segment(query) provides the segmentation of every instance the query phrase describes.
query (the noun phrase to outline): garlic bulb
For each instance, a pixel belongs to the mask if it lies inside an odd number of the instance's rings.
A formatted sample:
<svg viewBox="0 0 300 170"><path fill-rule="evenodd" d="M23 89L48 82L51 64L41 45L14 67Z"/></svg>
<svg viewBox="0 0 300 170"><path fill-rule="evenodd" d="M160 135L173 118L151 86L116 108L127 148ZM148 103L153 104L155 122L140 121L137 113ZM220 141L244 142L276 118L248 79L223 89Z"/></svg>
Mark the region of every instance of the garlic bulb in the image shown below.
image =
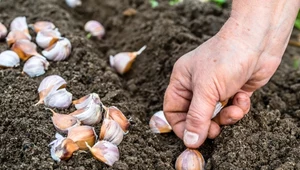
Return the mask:
<svg viewBox="0 0 300 170"><path fill-rule="evenodd" d="M124 133L127 133L130 126L130 123L123 113L116 107L114 106L112 106L108 108L109 115L110 119L114 120L115 121L119 124L122 129Z"/></svg>
<svg viewBox="0 0 300 170"><path fill-rule="evenodd" d="M101 108L99 104L91 103L89 105L83 108L77 110L69 114L75 117L81 121L83 125L92 125L96 124L100 122L102 118L102 113L100 108Z"/></svg>
<svg viewBox="0 0 300 170"><path fill-rule="evenodd" d="M90 94L85 96L80 98L81 99L74 100L73 103L74 104L76 109L81 109L87 107L91 102L95 104L102 105L102 103L98 94L94 93L92 93Z"/></svg>
<svg viewBox="0 0 300 170"><path fill-rule="evenodd" d="M226 105L228 102L228 100L224 100L226 101L218 102L217 103L214 110L212 117L213 118L219 113L224 106L226 106Z"/></svg>
<svg viewBox="0 0 300 170"><path fill-rule="evenodd" d="M143 46L139 51L135 52L124 52L118 53L118 54L114 56L110 56L110 59L109 59L111 67L113 67L119 74L123 74L129 71L132 65L132 64L137 56L141 54L146 48L146 46Z"/></svg>
<svg viewBox="0 0 300 170"><path fill-rule="evenodd" d="M31 77L36 77L44 74L46 69L48 69L49 63L43 56L34 56L30 58L25 62L23 69L23 72L30 76Z"/></svg>
<svg viewBox="0 0 300 170"><path fill-rule="evenodd" d="M7 51L3 51L0 55L0 67L15 67L19 66L20 62L20 58L19 57L15 52L10 50L5 50Z"/></svg>
<svg viewBox="0 0 300 170"><path fill-rule="evenodd" d="M4 39L6 37L7 33L8 32L6 27L1 23L0 24L0 39Z"/></svg>
<svg viewBox="0 0 300 170"><path fill-rule="evenodd" d="M72 140L64 137L57 133L56 132L55 138L56 136L56 140L53 141L48 145L51 146L51 156L54 160L59 162L62 160L68 160L72 155L75 151L79 150L79 148L76 143Z"/></svg>
<svg viewBox="0 0 300 170"><path fill-rule="evenodd" d="M48 48L42 51L42 53L47 59L55 61L60 61L65 59L70 55L71 49L71 45L70 41L66 38L64 38L58 41L54 44Z"/></svg>
<svg viewBox="0 0 300 170"><path fill-rule="evenodd" d="M65 88L57 90L54 90L54 88L52 88L48 95L44 98L44 103L46 106L58 108L68 108L72 102L72 94L65 89Z"/></svg>
<svg viewBox="0 0 300 170"><path fill-rule="evenodd" d="M88 39L91 36L97 37L98 39L102 39L102 38L105 34L105 30L102 24L97 21L93 20L91 20L87 22L84 27L85 31L91 33L89 34L88 35Z"/></svg>
<svg viewBox="0 0 300 170"><path fill-rule="evenodd" d="M69 7L74 8L78 6L81 6L82 3L81 0L65 0L66 3Z"/></svg>
<svg viewBox="0 0 300 170"><path fill-rule="evenodd" d="M30 36L27 23L26 21L26 17L22 16L24 17L17 17L12 21L10 25L10 29L11 31L18 30L23 32L27 34L29 35L27 36Z"/></svg>
<svg viewBox="0 0 300 170"><path fill-rule="evenodd" d="M18 40L24 39L29 40L31 40L31 37L27 34L19 30L13 30L15 31L10 31L6 38L6 43L7 41L8 46L10 46L16 42Z"/></svg>
<svg viewBox="0 0 300 170"><path fill-rule="evenodd" d="M189 148L187 149L181 153L177 159L175 165L175 169L178 170L204 170L205 165L205 161L202 155L198 150L194 149L189 149Z"/></svg>
<svg viewBox="0 0 300 170"><path fill-rule="evenodd" d="M38 32L36 38L36 42L38 45L40 47L44 49L49 47L58 41L58 40L62 38L60 33L57 29L53 30L51 29L47 29L49 30L43 30Z"/></svg>
<svg viewBox="0 0 300 170"><path fill-rule="evenodd" d="M69 129L67 138L71 139L78 145L81 150L87 150L88 148L85 142L87 142L90 146L94 145L96 140L97 136L95 132L93 127L89 126L76 126L78 127L71 128Z"/></svg>
<svg viewBox="0 0 300 170"><path fill-rule="evenodd" d="M101 128L99 138L101 140L105 140L110 142L116 145L118 145L122 142L124 134L124 133L120 126L116 121L106 118L104 118Z"/></svg>
<svg viewBox="0 0 300 170"><path fill-rule="evenodd" d="M150 125L150 128L153 133L167 133L172 131L172 128L166 119L164 115L163 111L159 111L157 112L151 117L149 125Z"/></svg>
<svg viewBox="0 0 300 170"><path fill-rule="evenodd" d="M41 55L37 53L36 48L37 48L35 44L30 41L26 39L21 39L19 40L18 40L13 44L11 49L16 52L21 59L25 61L31 57L32 56L37 55L35 56L39 56Z"/></svg>
<svg viewBox="0 0 300 170"><path fill-rule="evenodd" d="M107 141L99 141L92 147L91 147L87 144L88 147L91 152L95 158L101 161L110 166L112 166L115 162L119 160L119 151L117 146Z"/></svg>
<svg viewBox="0 0 300 170"><path fill-rule="evenodd" d="M55 29L55 25L51 22L47 21L38 21L33 24L29 26L37 33L44 30L51 30Z"/></svg>

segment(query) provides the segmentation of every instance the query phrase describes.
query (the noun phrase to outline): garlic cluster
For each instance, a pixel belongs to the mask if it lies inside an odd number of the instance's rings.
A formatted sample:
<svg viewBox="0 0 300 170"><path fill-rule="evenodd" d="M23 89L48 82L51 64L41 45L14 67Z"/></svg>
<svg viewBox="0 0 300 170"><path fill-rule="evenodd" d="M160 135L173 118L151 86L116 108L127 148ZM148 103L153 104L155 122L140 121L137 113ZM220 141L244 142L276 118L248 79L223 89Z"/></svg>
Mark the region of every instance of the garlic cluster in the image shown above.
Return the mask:
<svg viewBox="0 0 300 170"><path fill-rule="evenodd" d="M16 52L9 50L7 50L3 52L0 55L0 67L15 67L19 66L20 62L20 59Z"/></svg>

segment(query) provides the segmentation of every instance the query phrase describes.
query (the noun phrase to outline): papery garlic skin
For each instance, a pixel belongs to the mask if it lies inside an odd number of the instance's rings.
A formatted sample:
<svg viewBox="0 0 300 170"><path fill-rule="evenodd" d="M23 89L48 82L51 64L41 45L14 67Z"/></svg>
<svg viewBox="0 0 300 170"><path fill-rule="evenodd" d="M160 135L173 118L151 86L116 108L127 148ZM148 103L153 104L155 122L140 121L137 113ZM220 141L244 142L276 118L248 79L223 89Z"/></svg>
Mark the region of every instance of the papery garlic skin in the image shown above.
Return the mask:
<svg viewBox="0 0 300 170"><path fill-rule="evenodd" d="M97 136L95 132L94 127L88 126L76 126L78 127L71 128L69 129L67 138L71 139L78 145L81 150L87 150L88 148L86 144L87 141L88 145L93 146L95 143Z"/></svg>
<svg viewBox="0 0 300 170"><path fill-rule="evenodd" d="M149 124L150 128L153 133L167 133L172 131L172 128L166 119L164 114L163 111L159 111L155 113L151 118Z"/></svg>
<svg viewBox="0 0 300 170"><path fill-rule="evenodd" d="M26 21L26 17L22 16L24 17L17 17L11 22L10 26L10 30L12 31L17 30L22 31L27 34L31 37L29 33L28 26Z"/></svg>
<svg viewBox="0 0 300 170"><path fill-rule="evenodd" d="M62 38L60 33L57 29L55 30L47 29L49 30L43 30L38 32L36 38L36 42L38 45L40 47L44 49L49 47L55 43L60 39Z"/></svg>
<svg viewBox="0 0 300 170"><path fill-rule="evenodd" d="M116 121L106 118L104 118L101 128L99 138L101 140L105 140L110 142L116 145L118 145L122 142L124 134L124 133L120 126Z"/></svg>
<svg viewBox="0 0 300 170"><path fill-rule="evenodd" d="M91 94L85 96L80 98L81 99L74 100L73 103L74 104L76 109L81 109L87 107L91 102L95 104L101 105L102 103L98 94L95 93L91 93Z"/></svg>
<svg viewBox="0 0 300 170"><path fill-rule="evenodd" d="M48 60L59 61L64 60L70 55L71 49L71 45L70 41L66 38L64 38L58 41L54 44L48 48L42 51L42 53Z"/></svg>
<svg viewBox="0 0 300 170"><path fill-rule="evenodd" d="M35 24L30 25L36 33L37 33L44 30L51 30L55 29L55 25L51 22L47 21L38 21L34 23Z"/></svg>
<svg viewBox="0 0 300 170"><path fill-rule="evenodd" d="M226 101L218 102L217 103L214 110L212 117L213 118L220 112L223 107L225 107L228 101L229 100L224 100Z"/></svg>
<svg viewBox="0 0 300 170"><path fill-rule="evenodd" d="M7 41L8 46L10 46L16 42L18 40L25 39L30 41L31 39L31 37L27 34L22 31L18 30L13 30L15 31L10 31L7 36L6 39L6 43Z"/></svg>
<svg viewBox="0 0 300 170"><path fill-rule="evenodd" d="M128 130L130 126L130 123L123 113L116 107L115 106L111 106L107 109L109 109L109 116L110 118L118 123L122 129L124 133L128 133Z"/></svg>
<svg viewBox="0 0 300 170"><path fill-rule="evenodd" d="M24 61L25 61L30 58L30 57L35 55L39 56L41 54L38 54L36 50L37 46L32 42L26 39L22 39L18 40L13 44L11 49L18 54L19 57Z"/></svg>
<svg viewBox="0 0 300 170"><path fill-rule="evenodd" d="M65 0L66 3L69 7L74 8L78 6L81 6L82 3L81 0Z"/></svg>
<svg viewBox="0 0 300 170"><path fill-rule="evenodd" d="M178 170L204 170L205 168L205 161L202 155L198 150L194 149L189 149L189 148L180 154L176 161L175 165L175 169Z"/></svg>
<svg viewBox="0 0 300 170"><path fill-rule="evenodd" d="M7 32L7 28L1 23L0 24L0 39L5 39L6 36L8 31Z"/></svg>
<svg viewBox="0 0 300 170"><path fill-rule="evenodd" d="M85 31L90 32L91 35L97 37L98 39L102 39L102 38L105 34L105 29L101 23L97 21L93 20L91 20L87 22L84 27Z"/></svg>
<svg viewBox="0 0 300 170"><path fill-rule="evenodd" d="M18 55L13 51L9 50L5 50L7 51L3 51L0 55L0 67L16 67L20 65L20 59Z"/></svg>
<svg viewBox="0 0 300 170"><path fill-rule="evenodd" d="M82 124L87 125L92 125L96 124L100 122L102 118L102 114L100 105L94 103L90 103L89 105L81 109L79 109L69 114L79 119L82 123Z"/></svg>
<svg viewBox="0 0 300 170"><path fill-rule="evenodd" d="M23 72L30 76L31 77L36 77L44 74L46 69L48 69L49 63L43 56L34 56L30 58L25 62L23 69Z"/></svg>
<svg viewBox="0 0 300 170"><path fill-rule="evenodd" d="M48 95L44 98L44 103L46 106L58 108L68 108L72 102L72 94L69 92L64 88L65 89L60 89L55 91L51 90Z"/></svg>
<svg viewBox="0 0 300 170"><path fill-rule="evenodd" d="M119 160L119 151L117 146L107 141L99 141L92 147L91 147L88 145L87 145L89 148L91 152L96 159L101 161L110 166L112 166L115 162Z"/></svg>

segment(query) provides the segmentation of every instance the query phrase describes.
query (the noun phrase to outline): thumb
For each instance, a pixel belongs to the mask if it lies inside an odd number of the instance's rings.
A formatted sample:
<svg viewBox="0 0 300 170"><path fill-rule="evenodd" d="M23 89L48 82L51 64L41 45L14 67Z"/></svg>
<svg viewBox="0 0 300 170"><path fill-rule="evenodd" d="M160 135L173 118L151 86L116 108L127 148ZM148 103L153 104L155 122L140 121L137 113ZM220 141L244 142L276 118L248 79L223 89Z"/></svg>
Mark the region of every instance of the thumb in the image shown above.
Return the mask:
<svg viewBox="0 0 300 170"><path fill-rule="evenodd" d="M186 118L185 128L183 140L185 145L189 148L197 148L206 140L211 122L211 120L213 113L215 107L216 101L210 98L204 96L198 93L194 93L188 112Z"/></svg>

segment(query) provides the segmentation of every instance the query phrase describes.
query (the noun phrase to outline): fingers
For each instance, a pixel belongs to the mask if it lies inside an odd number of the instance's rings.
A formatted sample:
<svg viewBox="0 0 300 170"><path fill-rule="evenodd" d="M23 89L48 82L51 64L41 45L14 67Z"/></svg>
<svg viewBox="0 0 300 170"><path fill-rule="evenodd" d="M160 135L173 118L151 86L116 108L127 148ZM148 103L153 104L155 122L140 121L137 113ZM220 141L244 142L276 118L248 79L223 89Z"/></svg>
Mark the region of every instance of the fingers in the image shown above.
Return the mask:
<svg viewBox="0 0 300 170"><path fill-rule="evenodd" d="M220 134L221 130L220 126L214 121L211 121L210 127L209 129L207 138L212 139L216 138L219 134Z"/></svg>

